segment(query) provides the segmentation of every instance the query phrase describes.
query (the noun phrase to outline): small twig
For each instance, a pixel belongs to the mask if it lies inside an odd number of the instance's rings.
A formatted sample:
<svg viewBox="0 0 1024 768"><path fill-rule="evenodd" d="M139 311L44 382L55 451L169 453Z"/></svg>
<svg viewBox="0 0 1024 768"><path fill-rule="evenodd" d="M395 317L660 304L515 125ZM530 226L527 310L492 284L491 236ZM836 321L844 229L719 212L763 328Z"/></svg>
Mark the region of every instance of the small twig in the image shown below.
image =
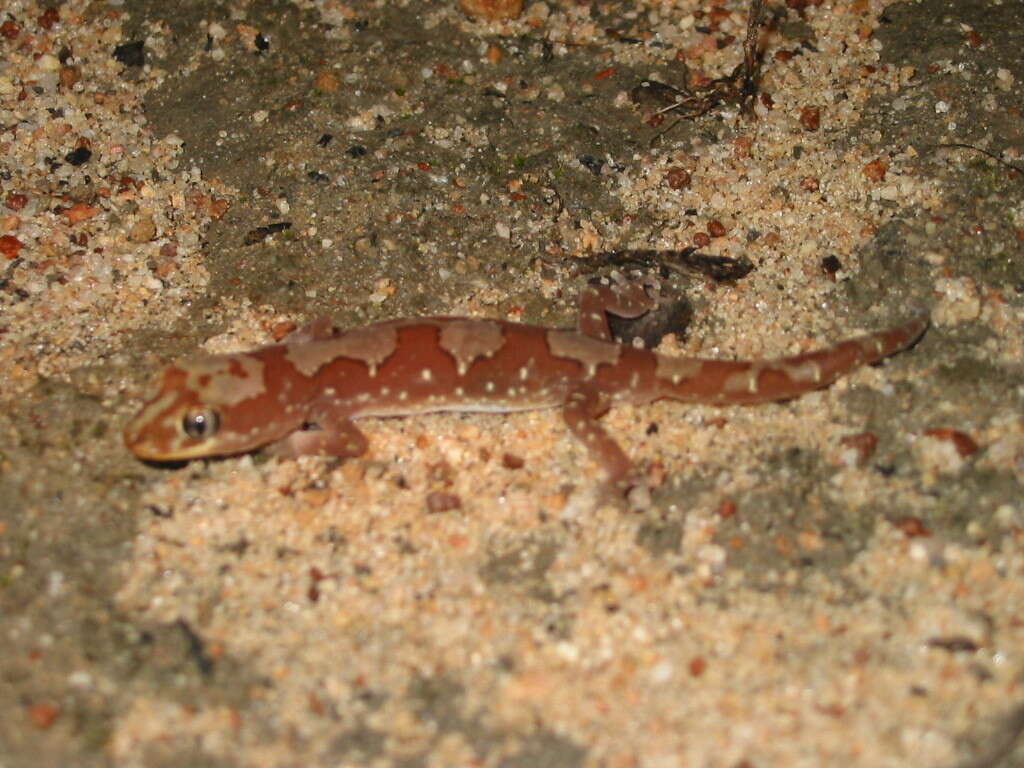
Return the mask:
<svg viewBox="0 0 1024 768"><path fill-rule="evenodd" d="M744 53L743 59L729 75L714 79L702 86L680 88L655 81L645 81L631 90L631 98L635 104L645 100L659 100L666 104L652 113L650 117L655 117L674 111L681 117L653 137L652 143L676 126L683 119L692 120L702 116L723 104L730 103L738 105L747 117L752 114L759 78L758 40L766 0L752 0L743 47Z"/></svg>

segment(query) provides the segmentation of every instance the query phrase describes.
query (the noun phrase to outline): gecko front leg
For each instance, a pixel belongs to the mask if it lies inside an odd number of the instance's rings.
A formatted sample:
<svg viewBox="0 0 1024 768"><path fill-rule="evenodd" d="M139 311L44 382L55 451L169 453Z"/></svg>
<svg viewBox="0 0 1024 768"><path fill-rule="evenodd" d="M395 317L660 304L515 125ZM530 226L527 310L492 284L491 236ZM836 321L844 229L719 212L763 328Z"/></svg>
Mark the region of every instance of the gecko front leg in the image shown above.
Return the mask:
<svg viewBox="0 0 1024 768"><path fill-rule="evenodd" d="M305 455L322 455L335 456L343 459L362 456L368 448L368 441L362 432L346 414L337 413L327 405L316 405L310 410L307 422L312 428L296 430L284 438L268 446L267 450L273 455L285 457L295 457Z"/></svg>

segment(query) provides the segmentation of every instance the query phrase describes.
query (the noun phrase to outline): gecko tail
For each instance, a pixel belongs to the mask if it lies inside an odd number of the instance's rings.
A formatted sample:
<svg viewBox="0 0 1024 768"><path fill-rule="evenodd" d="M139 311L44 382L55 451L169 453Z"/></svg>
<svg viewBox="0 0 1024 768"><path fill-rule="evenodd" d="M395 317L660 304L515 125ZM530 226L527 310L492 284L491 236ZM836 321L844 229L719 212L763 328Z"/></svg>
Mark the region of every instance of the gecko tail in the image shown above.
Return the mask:
<svg viewBox="0 0 1024 768"><path fill-rule="evenodd" d="M829 385L845 374L861 366L877 362L910 347L922 337L929 325L929 313L919 310L904 322L884 330L856 337L827 348L794 356L757 362L743 361L689 360L685 369L667 360L661 361L660 367L669 375L659 377L660 397L685 401L724 404L752 404L785 400Z"/></svg>

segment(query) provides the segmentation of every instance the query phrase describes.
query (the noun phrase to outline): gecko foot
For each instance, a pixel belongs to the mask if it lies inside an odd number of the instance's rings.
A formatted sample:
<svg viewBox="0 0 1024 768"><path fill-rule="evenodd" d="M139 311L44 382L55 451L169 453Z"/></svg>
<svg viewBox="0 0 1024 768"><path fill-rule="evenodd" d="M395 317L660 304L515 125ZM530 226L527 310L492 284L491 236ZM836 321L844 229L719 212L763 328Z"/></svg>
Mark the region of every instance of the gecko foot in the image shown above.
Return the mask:
<svg viewBox="0 0 1024 768"><path fill-rule="evenodd" d="M598 490L597 499L599 505L607 505L618 509L624 512L641 512L649 509L652 505L650 489L645 480L638 478L630 478L625 480L613 481L607 481L601 484Z"/></svg>
<svg viewBox="0 0 1024 768"><path fill-rule="evenodd" d="M626 492L625 497L628 506L631 511L643 511L651 508L652 504L650 489L646 483L641 481L634 485Z"/></svg>

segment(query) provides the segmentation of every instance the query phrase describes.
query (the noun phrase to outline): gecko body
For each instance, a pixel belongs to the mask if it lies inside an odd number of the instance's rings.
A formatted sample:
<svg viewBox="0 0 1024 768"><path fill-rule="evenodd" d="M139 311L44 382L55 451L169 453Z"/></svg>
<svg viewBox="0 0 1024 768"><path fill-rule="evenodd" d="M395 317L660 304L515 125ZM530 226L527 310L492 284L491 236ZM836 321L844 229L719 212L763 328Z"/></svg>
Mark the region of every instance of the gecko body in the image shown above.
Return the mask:
<svg viewBox="0 0 1024 768"><path fill-rule="evenodd" d="M351 330L338 330L325 321L314 322L280 343L240 354L193 356L169 366L161 375L156 393L123 432L126 444L140 459L172 461L242 453L269 445L284 455L325 454L348 457L364 454L368 442L353 421L365 417L404 416L441 411L507 412L558 407L569 430L581 441L612 482L626 489L635 481L630 460L597 420L613 405L669 399L685 402L728 405L785 400L828 385L855 367L881 360L915 343L929 324L923 313L890 329L866 335L814 352L770 361L736 361L669 357L612 341L607 314L636 318L655 305L641 283L620 286L589 286L582 295L578 330L558 330L497 320L444 317L396 320Z"/></svg>

